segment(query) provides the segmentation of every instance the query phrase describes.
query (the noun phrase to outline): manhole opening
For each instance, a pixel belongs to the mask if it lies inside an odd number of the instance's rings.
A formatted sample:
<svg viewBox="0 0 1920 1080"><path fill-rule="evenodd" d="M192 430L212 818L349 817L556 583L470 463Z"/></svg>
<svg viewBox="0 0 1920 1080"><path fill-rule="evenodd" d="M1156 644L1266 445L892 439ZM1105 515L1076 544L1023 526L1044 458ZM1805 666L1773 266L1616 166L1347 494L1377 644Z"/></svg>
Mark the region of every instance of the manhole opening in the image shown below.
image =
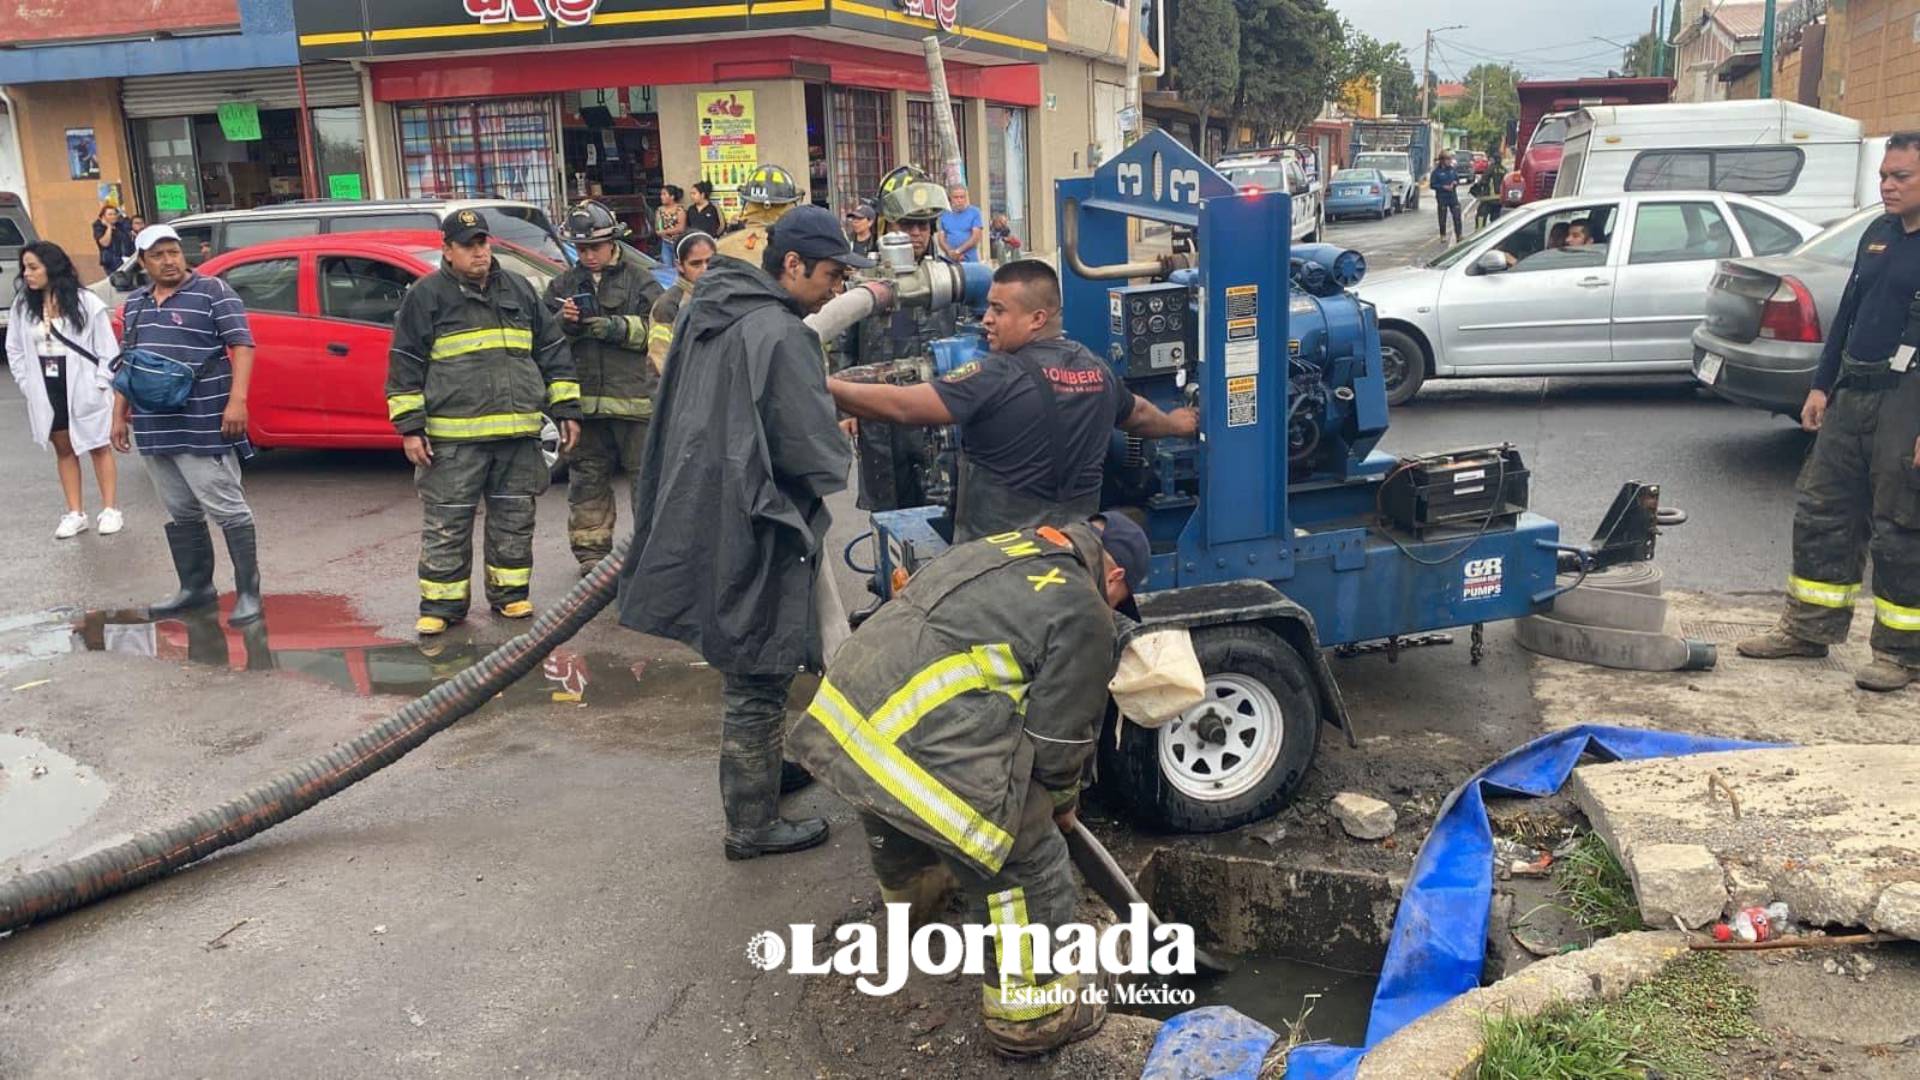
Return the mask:
<svg viewBox="0 0 1920 1080"><path fill-rule="evenodd" d="M1196 994L1192 1006L1228 1005L1284 1035L1297 1024L1300 1038L1329 1040L1342 1045L1361 1045L1399 893L1382 875L1288 865L1252 858L1222 855L1180 845L1157 849L1140 875L1140 891L1162 918L1192 925L1199 946L1235 963L1231 975L1180 982ZM1163 1019L1186 1008L1154 1005L1127 1009Z"/></svg>

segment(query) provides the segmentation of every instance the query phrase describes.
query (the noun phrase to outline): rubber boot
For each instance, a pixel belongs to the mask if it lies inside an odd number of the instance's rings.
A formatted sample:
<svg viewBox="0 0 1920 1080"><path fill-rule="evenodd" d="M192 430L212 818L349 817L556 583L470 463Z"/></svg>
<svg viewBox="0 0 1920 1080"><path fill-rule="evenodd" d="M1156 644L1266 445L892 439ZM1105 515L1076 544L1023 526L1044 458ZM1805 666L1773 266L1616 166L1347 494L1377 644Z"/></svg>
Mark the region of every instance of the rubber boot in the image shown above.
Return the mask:
<svg viewBox="0 0 1920 1080"><path fill-rule="evenodd" d="M213 585L214 553L210 533L204 521L188 523L168 522L164 531L176 570L180 587L176 593L149 606L147 612L149 619L163 618L214 604L217 600L217 593Z"/></svg>
<svg viewBox="0 0 1920 1080"><path fill-rule="evenodd" d="M223 528L234 574L236 590L234 605L228 619L228 626L242 626L259 620L263 614L257 553L257 536L255 527L251 523Z"/></svg>
<svg viewBox="0 0 1920 1080"><path fill-rule="evenodd" d="M1099 1031L1107 1019L1106 994L1093 995L1094 1000L1085 1000L1087 995L1075 995L1071 1003L1056 1012L1031 1021L1013 1021L990 1017L986 1018L983 1026L991 1049L1002 1058L1023 1060L1044 1056L1072 1043L1088 1038Z"/></svg>
<svg viewBox="0 0 1920 1080"><path fill-rule="evenodd" d="M764 748L722 746L720 765L721 788L727 821L724 848L726 859L737 861L765 855L794 852L817 846L827 840L828 824L823 818L782 819L777 812L781 773L780 741L776 739Z"/></svg>
<svg viewBox="0 0 1920 1080"><path fill-rule="evenodd" d="M1737 642L1736 648L1739 654L1749 658L1769 660L1797 657L1819 658L1828 655L1829 647L1825 644L1807 641L1794 636L1782 628L1776 628L1764 634Z"/></svg>
<svg viewBox="0 0 1920 1080"><path fill-rule="evenodd" d="M1890 692L1903 689L1920 676L1919 672L1886 656L1877 656L1872 662L1858 671L1855 677L1856 685L1862 689L1877 692Z"/></svg>
<svg viewBox="0 0 1920 1080"><path fill-rule="evenodd" d="M781 795L791 794L810 786L815 779L812 773L798 763L783 760L781 764L780 784L779 789Z"/></svg>

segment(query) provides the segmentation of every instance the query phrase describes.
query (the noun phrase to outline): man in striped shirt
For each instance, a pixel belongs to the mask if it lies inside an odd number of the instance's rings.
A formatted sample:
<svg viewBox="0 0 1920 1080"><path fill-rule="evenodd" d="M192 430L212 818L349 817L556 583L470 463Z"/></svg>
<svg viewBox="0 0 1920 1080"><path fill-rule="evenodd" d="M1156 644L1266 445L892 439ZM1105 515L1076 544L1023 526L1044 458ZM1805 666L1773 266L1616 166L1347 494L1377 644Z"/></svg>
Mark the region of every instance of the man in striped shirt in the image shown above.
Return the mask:
<svg viewBox="0 0 1920 1080"><path fill-rule="evenodd" d="M253 453L247 438L247 396L255 349L243 303L223 279L196 274L188 265L177 232L163 224L146 228L136 240L136 252L152 285L130 296L124 310L123 348L139 348L188 365L197 372L184 408L174 412L144 412L117 395L111 440L116 450L128 453L136 444L171 521L164 527L180 584L179 592L149 607L150 617L160 617L216 604L213 545L206 521L209 516L222 528L235 573L236 595L228 623L241 626L262 616L255 524L243 488L239 460Z"/></svg>

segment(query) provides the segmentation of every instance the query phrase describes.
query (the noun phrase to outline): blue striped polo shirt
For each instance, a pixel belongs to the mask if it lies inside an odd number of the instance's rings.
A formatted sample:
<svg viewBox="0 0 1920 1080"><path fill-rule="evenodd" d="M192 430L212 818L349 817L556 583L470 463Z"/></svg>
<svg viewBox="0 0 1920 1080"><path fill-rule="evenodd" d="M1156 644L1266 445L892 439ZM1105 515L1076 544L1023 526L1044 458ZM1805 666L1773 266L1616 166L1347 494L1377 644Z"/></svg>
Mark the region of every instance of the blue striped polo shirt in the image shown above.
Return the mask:
<svg viewBox="0 0 1920 1080"><path fill-rule="evenodd" d="M137 449L144 455L179 454L218 456L234 449L243 459L253 454L246 436L230 441L221 434L221 417L228 403L233 378L228 348L254 345L243 302L223 279L194 273L175 293L156 305L149 286L133 294L124 307L123 347L144 349L189 365L199 372L182 411L147 414L136 407L130 416Z"/></svg>

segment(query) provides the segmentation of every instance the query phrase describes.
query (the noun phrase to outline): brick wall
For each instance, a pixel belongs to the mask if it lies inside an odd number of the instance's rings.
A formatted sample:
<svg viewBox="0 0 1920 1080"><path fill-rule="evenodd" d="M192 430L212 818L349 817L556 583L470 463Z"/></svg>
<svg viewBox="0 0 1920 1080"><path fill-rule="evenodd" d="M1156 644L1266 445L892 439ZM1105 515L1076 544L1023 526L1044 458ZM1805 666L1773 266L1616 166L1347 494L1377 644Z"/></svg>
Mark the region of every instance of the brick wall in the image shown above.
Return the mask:
<svg viewBox="0 0 1920 1080"><path fill-rule="evenodd" d="M1860 120L1870 136L1920 128L1920 39L1920 0L1853 0L1841 6L1843 15L1829 23L1827 49L1830 68L1824 89L1837 97L1828 100L1828 107ZM1836 63L1839 86L1834 87Z"/></svg>

